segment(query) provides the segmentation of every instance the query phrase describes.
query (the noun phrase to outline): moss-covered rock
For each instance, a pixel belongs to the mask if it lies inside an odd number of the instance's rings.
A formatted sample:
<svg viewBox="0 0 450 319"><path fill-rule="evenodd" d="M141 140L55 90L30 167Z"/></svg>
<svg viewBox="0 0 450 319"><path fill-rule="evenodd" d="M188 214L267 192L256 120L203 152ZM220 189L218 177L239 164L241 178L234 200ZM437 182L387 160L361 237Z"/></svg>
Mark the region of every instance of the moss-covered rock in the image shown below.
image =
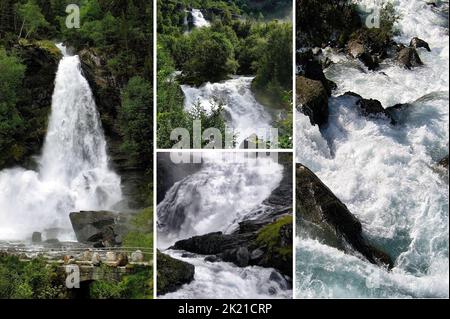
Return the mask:
<svg viewBox="0 0 450 319"><path fill-rule="evenodd" d="M278 269L285 275L292 277L292 267L293 253L292 249L293 245L293 218L291 215L287 215L280 218L274 222L264 227L258 232L257 237L252 246L263 252L257 264L264 267L270 267Z"/></svg>
<svg viewBox="0 0 450 319"><path fill-rule="evenodd" d="M194 278L195 271L195 267L190 264L173 258L167 255L162 253L158 249L157 254L157 291L158 295L163 295L170 292L173 292L180 288L182 285L190 283Z"/></svg>

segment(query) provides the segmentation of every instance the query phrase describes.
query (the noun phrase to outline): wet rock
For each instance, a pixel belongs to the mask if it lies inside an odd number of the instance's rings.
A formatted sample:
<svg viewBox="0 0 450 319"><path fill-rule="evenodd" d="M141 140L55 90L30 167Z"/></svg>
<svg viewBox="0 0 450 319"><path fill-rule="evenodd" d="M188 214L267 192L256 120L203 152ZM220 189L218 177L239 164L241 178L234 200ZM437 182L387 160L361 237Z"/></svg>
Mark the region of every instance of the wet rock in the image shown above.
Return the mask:
<svg viewBox="0 0 450 319"><path fill-rule="evenodd" d="M35 243L41 243L42 241L42 234L39 232L33 232L32 237L32 242Z"/></svg>
<svg viewBox="0 0 450 319"><path fill-rule="evenodd" d="M158 249L157 254L157 291L158 295L163 295L170 292L173 292L179 289L182 285L190 283L193 279L194 281L195 267L190 264L180 260L175 259L167 255L162 253Z"/></svg>
<svg viewBox="0 0 450 319"><path fill-rule="evenodd" d="M423 63L420 58L419 54L417 53L416 49L410 47L401 48L397 55L397 62L401 65L409 69L423 65Z"/></svg>
<svg viewBox="0 0 450 319"><path fill-rule="evenodd" d="M449 155L446 156L438 162L438 165L447 169L449 168Z"/></svg>
<svg viewBox="0 0 450 319"><path fill-rule="evenodd" d="M116 222L117 214L112 212L104 211L83 211L81 212L73 212L69 215L77 240L82 243L96 243L98 248L105 247L109 247L117 245L116 238Z"/></svg>
<svg viewBox="0 0 450 319"><path fill-rule="evenodd" d="M297 108L303 113L309 117L312 125L318 125L320 126L326 124L328 121L329 112L328 107L328 95L326 90L321 81L312 80L302 76L297 77L296 92L297 90L297 100L298 104Z"/></svg>
<svg viewBox="0 0 450 319"><path fill-rule="evenodd" d="M258 249L253 250L250 255L250 260L253 262L257 262L263 257L264 253L264 251L263 250L258 248Z"/></svg>
<svg viewBox="0 0 450 319"><path fill-rule="evenodd" d="M416 49L420 48L424 48L429 52L431 52L431 49L428 43L425 41L417 37L414 37L410 42L410 47L416 48Z"/></svg>
<svg viewBox="0 0 450 319"><path fill-rule="evenodd" d="M347 248L347 243L355 250L367 259L371 263L384 267L392 268L394 264L389 255L370 244L363 235L361 223L348 209L316 175L303 165L298 164L296 169L297 181L297 202L298 222L297 226L299 233L303 232L307 232L309 236L335 248L351 253Z"/></svg>
<svg viewBox="0 0 450 319"><path fill-rule="evenodd" d="M356 59L359 59L364 65L368 67L369 70L374 70L378 68L379 64L374 56L372 56L366 46L361 40L357 39L354 39L348 42L347 48L349 55Z"/></svg>
<svg viewBox="0 0 450 319"><path fill-rule="evenodd" d="M210 256L208 256L203 259L205 260L203 261L212 263L219 262L221 260L218 256L212 255Z"/></svg>
<svg viewBox="0 0 450 319"><path fill-rule="evenodd" d="M285 290L289 289L289 285L285 278L279 273L276 271L272 271L270 275L269 280L276 282L281 288L281 289Z"/></svg>
<svg viewBox="0 0 450 319"><path fill-rule="evenodd" d="M234 246L234 238L230 235L225 235L221 232L215 232L217 233L212 233L201 236L197 236L187 239L178 241L170 248L177 250L184 250L193 253L205 255L213 255L218 254L222 252L228 248Z"/></svg>
<svg viewBox="0 0 450 319"><path fill-rule="evenodd" d="M141 250L137 250L131 254L131 262L140 263L144 262L144 255Z"/></svg>
<svg viewBox="0 0 450 319"><path fill-rule="evenodd" d="M350 96L356 98L356 104L361 110L364 116L383 116L387 118L392 122L390 123L394 125L397 123L390 112L383 108L382 104L378 100L372 99L365 99L359 95L355 93L351 92L346 92L343 96Z"/></svg>

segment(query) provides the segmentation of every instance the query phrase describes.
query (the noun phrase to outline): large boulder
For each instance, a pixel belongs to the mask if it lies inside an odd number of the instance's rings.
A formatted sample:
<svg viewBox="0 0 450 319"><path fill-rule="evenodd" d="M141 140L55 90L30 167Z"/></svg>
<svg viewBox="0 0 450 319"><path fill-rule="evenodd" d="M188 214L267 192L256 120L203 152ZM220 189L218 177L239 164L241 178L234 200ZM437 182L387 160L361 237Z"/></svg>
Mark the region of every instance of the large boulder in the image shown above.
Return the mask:
<svg viewBox="0 0 450 319"><path fill-rule="evenodd" d="M405 67L409 69L423 65L423 63L420 58L420 57L415 48L409 47L403 47L405 48L400 48L400 49L397 55L397 61L400 65Z"/></svg>
<svg viewBox="0 0 450 319"><path fill-rule="evenodd" d="M351 253L347 244L363 256L370 262L385 267L392 268L394 264L389 255L369 243L364 236L361 223L319 178L305 166L298 164L296 170L297 196L297 229L299 234L305 233L309 236L335 248Z"/></svg>
<svg viewBox="0 0 450 319"><path fill-rule="evenodd" d="M180 260L175 259L167 255L162 253L158 249L157 254L157 292L159 296L178 290L182 285L190 283L194 280L195 268L194 266L190 264Z"/></svg>
<svg viewBox="0 0 450 319"><path fill-rule="evenodd" d="M412 47L416 49L420 48L424 48L429 52L431 52L431 49L428 43L425 41L417 37L414 37L410 42L410 47Z"/></svg>
<svg viewBox="0 0 450 319"><path fill-rule="evenodd" d="M328 121L329 112L328 107L328 94L326 89L320 81L314 80L309 79L303 76L299 76L301 77L297 77L297 81L296 85L298 109L303 113L309 117L312 125L318 125L320 126L326 124Z"/></svg>
<svg viewBox="0 0 450 319"><path fill-rule="evenodd" d="M117 214L109 211L83 211L79 212L73 212L69 215L72 225L74 231L78 241L82 243L91 244L96 244L98 247L113 246L120 244L118 239L120 236L117 231Z"/></svg>

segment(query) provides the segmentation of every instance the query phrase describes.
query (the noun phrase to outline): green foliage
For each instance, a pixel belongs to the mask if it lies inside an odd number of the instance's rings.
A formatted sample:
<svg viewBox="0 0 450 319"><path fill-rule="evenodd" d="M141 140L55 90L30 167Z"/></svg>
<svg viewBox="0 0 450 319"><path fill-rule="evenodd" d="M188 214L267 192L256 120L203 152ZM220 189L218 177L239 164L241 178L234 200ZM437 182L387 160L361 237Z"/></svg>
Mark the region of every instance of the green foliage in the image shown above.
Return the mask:
<svg viewBox="0 0 450 319"><path fill-rule="evenodd" d="M40 259L34 259L28 262L23 262L14 256L0 256L0 299L53 299L61 297L64 292L64 288L58 285L56 279L54 272L47 266L44 260Z"/></svg>
<svg viewBox="0 0 450 319"><path fill-rule="evenodd" d="M146 251L143 252L145 260L150 261L153 256L147 251L153 248L153 208L150 207L143 210L136 215L131 222L131 225L134 229L125 235L123 242L123 247L142 248L146 248Z"/></svg>
<svg viewBox="0 0 450 319"><path fill-rule="evenodd" d="M10 154L16 159L20 158L24 151L22 146L16 142L16 137L23 133L25 124L18 111L16 105L20 88L24 75L25 67L16 56L7 54L4 48L0 47L0 134L0 167L2 167L6 164L7 158Z"/></svg>
<svg viewBox="0 0 450 319"><path fill-rule="evenodd" d="M146 267L143 267L134 269L134 274L125 276L120 281L106 280L100 280L92 283L89 288L89 297L92 299L153 299L153 277L150 268ZM107 277L107 273L111 270L104 266L105 277Z"/></svg>
<svg viewBox="0 0 450 319"><path fill-rule="evenodd" d="M292 228L293 220L293 216L284 216L279 219L273 223L266 226L259 231L257 236L256 243L258 245L266 247L268 251L272 254L278 254L287 257L291 256L292 252L292 245L290 245L290 249L285 247L281 247L281 242L280 231L283 226L290 225Z"/></svg>
<svg viewBox="0 0 450 319"><path fill-rule="evenodd" d="M146 166L150 166L149 161L151 163L153 146L152 142L153 136L153 125L152 85L146 80L139 76L134 76L127 84L122 93L122 104L119 115L124 136L124 142L123 147L127 152L133 161Z"/></svg>
<svg viewBox="0 0 450 319"><path fill-rule="evenodd" d="M17 12L22 22L22 24L18 38L22 37L22 31L26 31L25 38L27 38L31 35L36 32L41 28L49 27L49 24L42 13L41 8L37 5L35 1L29 0L23 4L19 4L17 8Z"/></svg>

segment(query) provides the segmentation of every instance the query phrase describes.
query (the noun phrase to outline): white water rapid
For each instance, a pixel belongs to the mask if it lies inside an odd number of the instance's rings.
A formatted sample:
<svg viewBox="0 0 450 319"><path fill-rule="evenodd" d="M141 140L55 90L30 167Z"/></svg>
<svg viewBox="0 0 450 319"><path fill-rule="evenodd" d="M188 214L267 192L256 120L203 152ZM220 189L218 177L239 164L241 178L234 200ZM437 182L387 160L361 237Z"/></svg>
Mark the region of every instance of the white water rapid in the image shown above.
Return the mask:
<svg viewBox="0 0 450 319"><path fill-rule="evenodd" d="M368 98L377 99L386 107L401 103L409 103L413 106L403 112L398 126L392 126L384 119L369 119L360 115L351 97L335 97L330 100L329 106L330 112L329 123L322 131L310 125L309 118L297 112L297 161L312 169L362 222L366 236L395 259L395 266L391 273L362 260L308 238L297 238L297 297L303 298L362 297L387 297L408 298L449 296L448 215L448 180L435 164L448 153L449 97L449 54L448 21L438 9L418 0L392 1L401 18L397 24L400 34L395 41L408 45L412 37L418 37L428 42L432 50L417 49L425 65L411 70L402 68L391 61L385 61L377 71L370 72L358 62L349 60L343 55L329 53L329 57L336 63L326 70L326 76L338 84L337 96L349 90ZM367 4L371 1L359 1Z"/></svg>
<svg viewBox="0 0 450 319"><path fill-rule="evenodd" d="M193 23L195 27L200 28L204 27L208 27L210 26L210 22L206 20L201 10L197 9L192 9L191 12L191 14L193 18Z"/></svg>
<svg viewBox="0 0 450 319"><path fill-rule="evenodd" d="M179 240L218 231L229 233L236 229L240 221L247 220L256 220L264 216L270 210L263 202L280 184L283 174L283 166L274 162L272 158L245 159L243 154L209 154L203 153L204 164L199 171L174 184L158 207L158 249L165 249ZM273 279L272 273L279 274L273 269L254 267L240 268L230 263L220 262L211 263L204 261L205 256L190 254L188 258L180 251L166 250L165 253L192 264L196 267L194 282L184 286L175 293L167 294L163 298L238 298L292 298L292 292L283 278L280 282Z"/></svg>
<svg viewBox="0 0 450 319"><path fill-rule="evenodd" d="M220 104L223 105L228 125L233 129L236 135L236 145L239 147L244 140L255 134L259 137L266 140L270 139L271 122L273 121L272 115L268 112L264 106L258 103L251 90L252 77L237 76L232 79L218 83L207 83L198 88L185 85L181 86L185 96L185 100L184 105L186 110L192 110L193 106L199 103L209 113L214 105Z"/></svg>
<svg viewBox="0 0 450 319"><path fill-rule="evenodd" d="M68 234L58 239L63 240L74 239L68 213L75 211L109 209L122 198L120 177L108 168L108 158L106 152L106 144L95 103L88 82L82 75L78 56L68 56L64 47L59 45L64 56L60 62L56 76L50 117L42 154L38 160L39 167L37 171L26 170L19 168L0 171L0 238L10 240L25 239L31 236L32 231L42 231L49 228L59 228L68 229Z"/></svg>

